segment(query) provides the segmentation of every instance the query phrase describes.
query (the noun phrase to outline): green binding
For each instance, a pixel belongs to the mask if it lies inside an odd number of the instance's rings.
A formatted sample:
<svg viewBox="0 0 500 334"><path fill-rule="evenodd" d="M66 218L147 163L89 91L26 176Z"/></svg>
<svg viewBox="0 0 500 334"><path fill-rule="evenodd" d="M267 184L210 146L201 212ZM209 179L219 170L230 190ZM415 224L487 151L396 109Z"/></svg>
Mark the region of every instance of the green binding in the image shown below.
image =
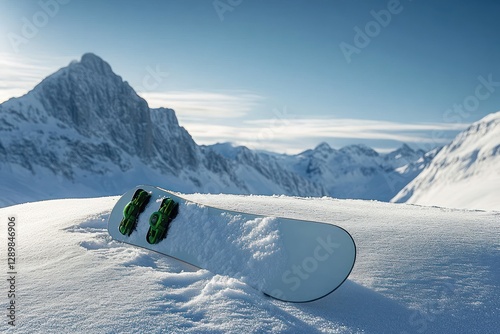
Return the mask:
<svg viewBox="0 0 500 334"><path fill-rule="evenodd" d="M156 244L160 241L165 238L171 221L177 216L178 210L178 203L167 197L162 202L158 211L157 211L150 215L149 221L150 227L147 234L146 239L149 244Z"/></svg>
<svg viewBox="0 0 500 334"><path fill-rule="evenodd" d="M138 189L135 193L131 201L124 207L123 214L123 218L120 223L119 228L120 233L129 237L136 226L139 215L143 212L151 197L151 195L147 192L142 189Z"/></svg>

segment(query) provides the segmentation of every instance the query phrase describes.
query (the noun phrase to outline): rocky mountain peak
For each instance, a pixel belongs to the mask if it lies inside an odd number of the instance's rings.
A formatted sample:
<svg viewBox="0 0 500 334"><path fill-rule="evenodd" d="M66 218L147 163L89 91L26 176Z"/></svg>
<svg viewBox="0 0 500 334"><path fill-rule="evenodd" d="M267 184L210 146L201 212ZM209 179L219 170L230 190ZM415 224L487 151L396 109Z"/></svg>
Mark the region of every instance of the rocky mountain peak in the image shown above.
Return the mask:
<svg viewBox="0 0 500 334"><path fill-rule="evenodd" d="M369 147L363 144L353 144L355 145L350 145L346 146L341 149L340 150L341 153L347 154L351 154L372 157L376 157L379 155L376 151Z"/></svg>
<svg viewBox="0 0 500 334"><path fill-rule="evenodd" d="M332 149L330 145L326 142L322 142L314 148L316 149L314 150L319 151L332 151Z"/></svg>
<svg viewBox="0 0 500 334"><path fill-rule="evenodd" d="M409 146L405 143L396 151L403 152L414 152L414 150Z"/></svg>
<svg viewBox="0 0 500 334"><path fill-rule="evenodd" d="M99 57L88 52L82 57L80 62L74 62L44 80L31 92L32 100L37 101L45 113L87 138L93 137L105 139L112 142L129 154L136 155L142 158L147 158L153 155L151 123L150 110L146 101L138 96L131 87L112 71L111 66Z"/></svg>
<svg viewBox="0 0 500 334"><path fill-rule="evenodd" d="M92 53L85 53L81 58L81 60L79 64L87 69L102 75L114 75L114 74L110 65L101 58L96 55Z"/></svg>

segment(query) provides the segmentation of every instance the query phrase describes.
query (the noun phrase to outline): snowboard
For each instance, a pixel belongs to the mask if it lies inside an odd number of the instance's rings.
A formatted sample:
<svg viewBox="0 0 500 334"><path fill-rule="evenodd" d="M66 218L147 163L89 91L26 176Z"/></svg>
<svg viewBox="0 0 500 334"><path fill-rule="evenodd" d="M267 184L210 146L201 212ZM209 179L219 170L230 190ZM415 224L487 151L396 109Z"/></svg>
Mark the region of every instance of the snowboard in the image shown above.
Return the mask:
<svg viewBox="0 0 500 334"><path fill-rule="evenodd" d="M140 185L127 192L118 200L109 216L108 231L111 237L118 241L144 248L174 258L216 274L229 276L240 280L269 296L283 301L294 302L309 302L323 297L334 291L346 280L354 266L356 255L356 247L353 239L347 231L333 224L259 215L225 210L193 202L167 190L152 186Z"/></svg>

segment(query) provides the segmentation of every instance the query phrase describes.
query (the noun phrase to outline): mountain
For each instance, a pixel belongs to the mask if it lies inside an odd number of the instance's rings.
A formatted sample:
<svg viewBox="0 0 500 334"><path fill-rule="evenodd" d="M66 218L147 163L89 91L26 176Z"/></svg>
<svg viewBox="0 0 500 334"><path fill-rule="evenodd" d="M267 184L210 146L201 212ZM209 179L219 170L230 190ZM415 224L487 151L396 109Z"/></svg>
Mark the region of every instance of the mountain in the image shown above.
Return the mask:
<svg viewBox="0 0 500 334"><path fill-rule="evenodd" d="M246 194L281 194L301 196L331 196L343 198L374 199L388 201L413 178L417 175L428 162L423 151L416 151L405 145L390 154L382 155L363 145L354 145L335 150L325 143L297 155L287 155L251 150L245 147L234 147L230 144L198 146L188 132L179 124L174 111L167 108L150 108L145 100L138 96L132 87L112 70L111 66L96 55L89 53L46 78L24 96L10 99L0 105L0 192L0 206L35 200L66 197L83 197L119 194L138 184L153 184L184 193L196 192Z"/></svg>
<svg viewBox="0 0 500 334"><path fill-rule="evenodd" d="M273 194L269 180L273 180L281 185L285 191L284 194L290 194L293 189L300 189L308 196L318 196L328 195L328 193L321 183L306 179L291 169L286 162L287 159L293 159L295 157L268 152L253 151L243 146L234 146L229 143L225 143L208 146L203 146L205 152L213 152L226 158L239 178L246 180L251 193L256 194Z"/></svg>
<svg viewBox="0 0 500 334"><path fill-rule="evenodd" d="M486 116L456 136L454 140L440 151L426 168L411 182L398 193L391 201L395 202L404 202L416 204L461 208L493 210L500 210L500 111Z"/></svg>
<svg viewBox="0 0 500 334"><path fill-rule="evenodd" d="M405 144L398 149L388 154L383 155L364 145L350 145L337 150L332 148L326 143L322 143L315 148L308 150L296 155L286 155L266 152L252 151L245 147L233 146L228 143L210 145L208 148L232 161L234 165L241 166L238 170L241 176L256 174L248 171L248 166L259 175L272 174L273 166L280 166L295 178L299 177L321 187L328 196L339 198L371 199L385 201L389 201L429 163L432 158L432 154L427 154L421 150L414 150Z"/></svg>
<svg viewBox="0 0 500 334"><path fill-rule="evenodd" d="M374 199L384 201L388 201L403 187L420 172L419 168L428 162L424 159L425 153L420 150L416 151L405 145L393 152L383 155L364 145L349 145L338 150L331 148L327 143L322 143L313 150L309 150L299 154L298 160L292 167L298 173L313 182L321 182L332 197L343 198Z"/></svg>
<svg viewBox="0 0 500 334"><path fill-rule="evenodd" d="M173 110L164 108L153 109L119 76L113 72L110 65L97 56L89 53L82 56L79 62L75 61L45 79L26 95L19 98L14 98L0 105L0 175L4 181L0 186L0 190L5 197L0 199L3 205L38 199L118 194L139 183L157 184L177 191L191 192L195 191L237 193L248 193L252 192L318 196L324 194L322 189L285 171L285 176L280 176L279 166L275 166L265 175L258 175L265 187L260 188L237 176L233 167L225 158L212 151L206 151L197 145L187 131L179 125Z"/></svg>

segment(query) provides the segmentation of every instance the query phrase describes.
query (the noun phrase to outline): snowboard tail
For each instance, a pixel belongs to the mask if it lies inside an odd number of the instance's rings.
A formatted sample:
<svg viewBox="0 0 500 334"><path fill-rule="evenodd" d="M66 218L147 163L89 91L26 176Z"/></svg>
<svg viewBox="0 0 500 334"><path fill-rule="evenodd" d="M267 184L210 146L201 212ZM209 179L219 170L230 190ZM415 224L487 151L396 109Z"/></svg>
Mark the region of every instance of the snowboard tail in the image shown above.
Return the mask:
<svg viewBox="0 0 500 334"><path fill-rule="evenodd" d="M210 271L216 274L227 275L241 280L273 298L293 302L305 302L315 300L327 295L339 287L348 277L354 265L356 254L356 249L354 241L348 232L333 224L297 220L278 217L271 217L219 209L193 202L164 189L143 185L130 190L120 198L111 212L108 223L108 231L113 239L148 249Z"/></svg>

